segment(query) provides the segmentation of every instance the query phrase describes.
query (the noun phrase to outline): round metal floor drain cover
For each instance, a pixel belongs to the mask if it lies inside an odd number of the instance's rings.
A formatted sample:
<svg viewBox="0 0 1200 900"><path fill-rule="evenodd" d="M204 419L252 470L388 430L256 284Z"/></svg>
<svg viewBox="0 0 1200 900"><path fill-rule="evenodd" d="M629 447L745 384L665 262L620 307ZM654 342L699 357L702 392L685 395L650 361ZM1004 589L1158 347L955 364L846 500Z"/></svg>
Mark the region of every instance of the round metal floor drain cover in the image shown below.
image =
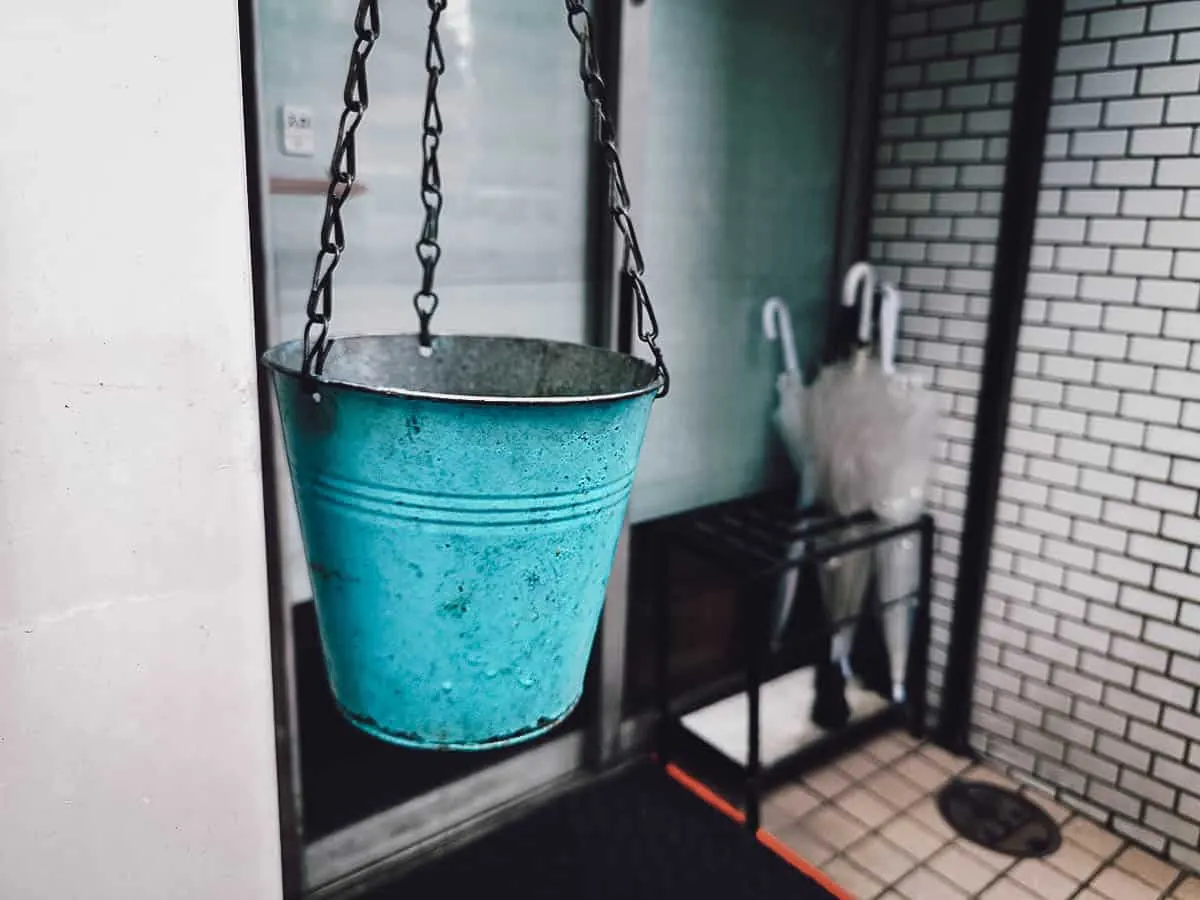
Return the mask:
<svg viewBox="0 0 1200 900"><path fill-rule="evenodd" d="M986 782L955 780L942 789L938 797L938 807L946 821L964 838L990 850L1013 857L1024 858L1044 857L1054 853L1061 845L1061 834L1057 825L1045 811L1023 795Z"/></svg>

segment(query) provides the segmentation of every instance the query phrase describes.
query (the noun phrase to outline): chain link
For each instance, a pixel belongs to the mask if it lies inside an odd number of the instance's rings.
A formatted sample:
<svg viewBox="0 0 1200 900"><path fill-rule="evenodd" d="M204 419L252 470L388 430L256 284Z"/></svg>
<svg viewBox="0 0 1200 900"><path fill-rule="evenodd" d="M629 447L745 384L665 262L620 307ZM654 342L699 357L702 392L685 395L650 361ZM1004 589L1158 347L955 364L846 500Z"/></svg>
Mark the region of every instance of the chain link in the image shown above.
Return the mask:
<svg viewBox="0 0 1200 900"><path fill-rule="evenodd" d="M424 356L432 352L431 320L439 304L439 299L434 289L436 268L442 253L438 240L439 218L444 202L438 152L443 131L443 120L437 96L437 88L446 67L445 59L438 30L441 14L446 8L447 0L428 0L430 15L425 61L428 76L421 143L423 159L420 196L425 210L425 218L419 238L415 246L417 258L422 268L422 283L412 300L420 325L420 351Z"/></svg>
<svg viewBox="0 0 1200 900"><path fill-rule="evenodd" d="M333 342L329 335L333 306L333 276L345 247L345 238L342 208L350 196L357 174L356 133L369 103L366 62L380 34L379 0L360 0L354 24L356 38L351 53L348 73L344 89L344 109L340 120L330 168L331 178L320 235L320 249L316 259L307 307L307 322L304 330L302 376L307 380L320 375Z"/></svg>
<svg viewBox="0 0 1200 900"><path fill-rule="evenodd" d="M341 209L350 196L357 177L356 134L369 103L366 62L380 34L379 0L360 0L354 26L356 35L344 91L345 108L341 116L331 164L331 178L307 308L302 375L307 379L320 375L333 342L329 335L333 306L333 276L346 245ZM583 0L565 0L569 28L579 44L579 74L593 111L593 136L603 152L610 179L609 210L624 242L623 269L635 301L637 336L651 350L661 381L658 397L667 396L671 380L658 342L659 326L644 280L645 266L630 211L630 198L616 142L615 128L604 107L605 89L594 47L592 18ZM426 217L415 248L423 272L421 286L412 299L420 323L420 342L423 353L432 352L430 324L439 302L435 289L435 273L442 251L438 240L439 220L444 203L438 153L444 125L436 91L447 66L437 27L448 0L428 0L430 19L425 61L428 79L423 120L421 198Z"/></svg>
<svg viewBox="0 0 1200 900"><path fill-rule="evenodd" d="M666 397L670 387L670 376L658 343L659 329L657 318L644 281L645 266L630 211L630 198L616 142L615 128L604 107L605 85L600 73L592 36L593 22L584 0L565 0L569 27L580 47L579 74L593 114L593 136L602 149L610 177L609 208L615 224L624 239L623 271L628 280L636 306L636 324L638 337L651 350L661 382L658 397Z"/></svg>

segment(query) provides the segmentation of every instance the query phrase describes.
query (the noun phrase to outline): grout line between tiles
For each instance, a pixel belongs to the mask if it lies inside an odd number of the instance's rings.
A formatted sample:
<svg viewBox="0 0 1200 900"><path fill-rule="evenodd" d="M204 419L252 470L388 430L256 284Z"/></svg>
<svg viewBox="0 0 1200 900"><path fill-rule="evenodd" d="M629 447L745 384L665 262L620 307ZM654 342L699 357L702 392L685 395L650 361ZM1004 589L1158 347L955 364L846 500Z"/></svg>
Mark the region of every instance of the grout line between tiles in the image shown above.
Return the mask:
<svg viewBox="0 0 1200 900"><path fill-rule="evenodd" d="M835 759L829 767L835 767L849 779L849 784L840 791L826 799L813 810L796 821L802 821L826 806L832 806L868 829L845 848L834 848L835 854L825 865L840 859L860 870L862 869L848 854L849 849L857 846L872 837L878 837L892 844L881 831L902 816L909 815L914 808L933 796L929 790L905 777L897 768L900 763L916 754L926 759L920 751L924 744L917 744L889 762L883 762L865 747L860 752L868 755L880 765L877 769L860 779L851 778ZM895 812L879 826L872 827L839 806L836 800L857 788L865 790ZM917 798L899 808L883 798L864 782L885 770L909 784L920 793ZM901 880L952 843L953 839L946 840L929 829L924 829L941 841L938 847L923 860L916 860L902 848L898 848L913 865L901 876ZM894 890L897 881L882 885L881 891ZM946 771L929 760L925 760L941 772Z"/></svg>
<svg viewBox="0 0 1200 900"><path fill-rule="evenodd" d="M1069 900L1076 900L1085 889L1090 889L1098 877L1108 868L1114 866L1115 862L1130 845L1127 840L1122 839L1120 844L1107 858L1103 859L1099 868L1066 899ZM1099 894L1099 890L1093 892ZM1165 896L1165 892L1159 896Z"/></svg>
<svg viewBox="0 0 1200 900"><path fill-rule="evenodd" d="M1187 880L1191 876L1187 873L1181 870L1164 891L1162 895L1165 898L1171 898L1175 893Z"/></svg>
<svg viewBox="0 0 1200 900"><path fill-rule="evenodd" d="M882 831L902 816L907 816L939 841L938 846L922 859L915 859L901 847L897 848L912 864L899 878L881 885L881 892L898 891L897 884L918 868L927 867L930 861L958 841L957 837L943 838L911 814L914 809L927 801L935 799L938 788L930 789L916 783L897 770L900 764L914 756L944 775L946 781L961 776L978 767L980 763L969 763L957 773L950 772L922 752L928 743L920 743L906 749L904 753L885 763L864 747L859 752L871 757L879 766L861 778L852 778L836 759L826 768L835 768L847 778L849 784L828 798L822 797L822 803L796 821L802 821L826 806L832 806L867 829L862 835L841 849L830 847L836 851L825 867L840 859L862 872L862 867L850 856L848 851L873 837L877 837L895 846ZM856 789L862 789L894 812L882 824L872 827L841 807L837 800ZM901 807L885 799L865 782L883 772L901 779L920 794L914 799ZM1008 872L1016 862L1015 860L1003 867L997 878ZM931 868L930 870L956 888L954 884ZM865 872L874 880L879 881L871 872ZM983 860L975 859L981 865L986 865Z"/></svg>
<svg viewBox="0 0 1200 900"><path fill-rule="evenodd" d="M886 762L864 746L854 754L870 758L876 766L860 777L852 776L843 765L846 759L831 761L824 769L835 770L847 783L827 797L807 787L805 778L794 781L820 798L820 802L805 814L789 820L779 830L804 821L827 807L832 807L864 829L863 833L842 847L828 846L832 854L823 867L839 862L850 866L880 884L876 898L890 891L910 900L899 888L899 884L917 870L923 868L959 891L965 891L930 863L954 844L981 866L991 870L995 855L984 858L973 853L974 844L956 835L948 839L925 825L912 811L928 801L936 802L938 788L927 789L907 776L898 768L914 757L939 772L947 780L983 770L1006 776L995 767L982 762L968 763L956 773L945 768L924 751L931 745L924 743L907 746L903 752ZM910 864L898 878L886 881L873 871L866 869L849 854L851 850L873 838L881 839L901 853ZM1106 870L1114 867L1129 877L1142 881L1138 876L1117 866L1116 862L1134 843L1104 828L1118 841L1114 849L1104 856L1096 856L1098 867L1085 879L1081 880L1059 868L1050 859L1044 860L1056 873L1076 883L1064 900L1078 900ZM907 817L936 839L936 847L920 860L886 836L883 831L902 817ZM854 791L862 791L889 810L890 815L877 826L870 826L841 805L839 801ZM900 779L918 796L902 803L887 799L867 783L883 774ZM974 896L984 895L1012 873L1024 860L1006 859ZM1167 899L1191 876L1180 870L1158 896ZM1091 819L1073 810L1065 809L1066 818L1058 826L1063 829L1077 819L1091 823ZM1041 793L1027 787L1021 793L1031 793L1035 801ZM1080 844L1080 849L1090 852L1088 848Z"/></svg>

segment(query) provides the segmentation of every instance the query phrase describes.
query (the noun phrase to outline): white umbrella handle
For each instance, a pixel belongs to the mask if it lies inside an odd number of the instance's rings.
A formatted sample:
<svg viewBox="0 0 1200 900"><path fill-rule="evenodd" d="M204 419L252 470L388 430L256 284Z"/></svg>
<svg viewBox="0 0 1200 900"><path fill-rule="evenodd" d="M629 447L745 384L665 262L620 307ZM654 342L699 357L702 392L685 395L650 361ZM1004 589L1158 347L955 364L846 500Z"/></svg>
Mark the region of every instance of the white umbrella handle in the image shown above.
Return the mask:
<svg viewBox="0 0 1200 900"><path fill-rule="evenodd" d="M899 292L893 284L885 283L881 290L880 333L880 358L882 371L888 375L894 375L897 337L902 300Z"/></svg>
<svg viewBox="0 0 1200 900"><path fill-rule="evenodd" d="M874 297L877 280L874 268L869 262L861 261L852 266L847 272L843 284L842 304L846 307L852 307L856 304L860 290L866 287L860 312L858 335L859 343L864 344L870 343L872 319L874 308Z"/></svg>
<svg viewBox="0 0 1200 900"><path fill-rule="evenodd" d="M762 311L762 325L765 337L771 341L779 340L781 344L784 360L785 372L799 372L799 367L794 334L790 317L790 312L786 304L781 298L773 297L765 302Z"/></svg>

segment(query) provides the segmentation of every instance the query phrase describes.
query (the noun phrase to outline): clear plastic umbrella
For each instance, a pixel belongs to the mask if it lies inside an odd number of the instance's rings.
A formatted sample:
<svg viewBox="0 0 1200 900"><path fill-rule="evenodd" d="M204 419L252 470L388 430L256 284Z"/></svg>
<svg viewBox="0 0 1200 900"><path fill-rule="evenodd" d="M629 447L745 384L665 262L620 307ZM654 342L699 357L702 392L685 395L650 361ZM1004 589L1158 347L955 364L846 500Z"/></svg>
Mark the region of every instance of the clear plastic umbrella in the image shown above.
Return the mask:
<svg viewBox="0 0 1200 900"><path fill-rule="evenodd" d="M859 439L868 425L885 379L877 360L871 359L871 336L876 280L874 268L862 261L849 269L843 285L842 306L853 307L862 293L857 349L850 359L826 367L808 392L806 431L820 498L839 514L848 515L870 508L873 495ZM849 657L857 618L871 576L872 551L859 550L831 560L821 568L823 592L829 616L838 626L831 649L831 657L849 677ZM865 530L865 526L853 526L842 534L852 540Z"/></svg>
<svg viewBox="0 0 1200 900"><path fill-rule="evenodd" d="M815 482L805 434L805 416L806 392L799 364L789 310L782 298L772 297L765 302L762 311L762 325L765 337L770 341L780 341L784 366L777 378L778 405L773 418L793 466L800 478L798 505L802 507L812 504L815 491ZM780 582L772 631L772 646L779 647L790 616L800 572L792 568ZM804 541L794 543L789 551L794 558L804 551Z"/></svg>
<svg viewBox="0 0 1200 900"><path fill-rule="evenodd" d="M784 366L776 380L778 403L773 419L792 463L801 478L801 493L811 491L806 476L810 463L805 434L805 389L799 365L789 309L781 298L773 297L765 302L762 311L762 326L766 339L780 342Z"/></svg>
<svg viewBox="0 0 1200 900"><path fill-rule="evenodd" d="M863 435L863 465L871 496L870 507L883 521L896 524L912 521L923 509L938 438L939 410L936 396L914 374L895 371L895 349L901 303L900 294L892 284L885 284L881 291L880 342L881 370L885 377L882 393L868 432ZM919 584L920 550L912 534L878 545L875 550L880 597L884 605L883 624L895 700L904 699L904 679L907 668L912 601Z"/></svg>

